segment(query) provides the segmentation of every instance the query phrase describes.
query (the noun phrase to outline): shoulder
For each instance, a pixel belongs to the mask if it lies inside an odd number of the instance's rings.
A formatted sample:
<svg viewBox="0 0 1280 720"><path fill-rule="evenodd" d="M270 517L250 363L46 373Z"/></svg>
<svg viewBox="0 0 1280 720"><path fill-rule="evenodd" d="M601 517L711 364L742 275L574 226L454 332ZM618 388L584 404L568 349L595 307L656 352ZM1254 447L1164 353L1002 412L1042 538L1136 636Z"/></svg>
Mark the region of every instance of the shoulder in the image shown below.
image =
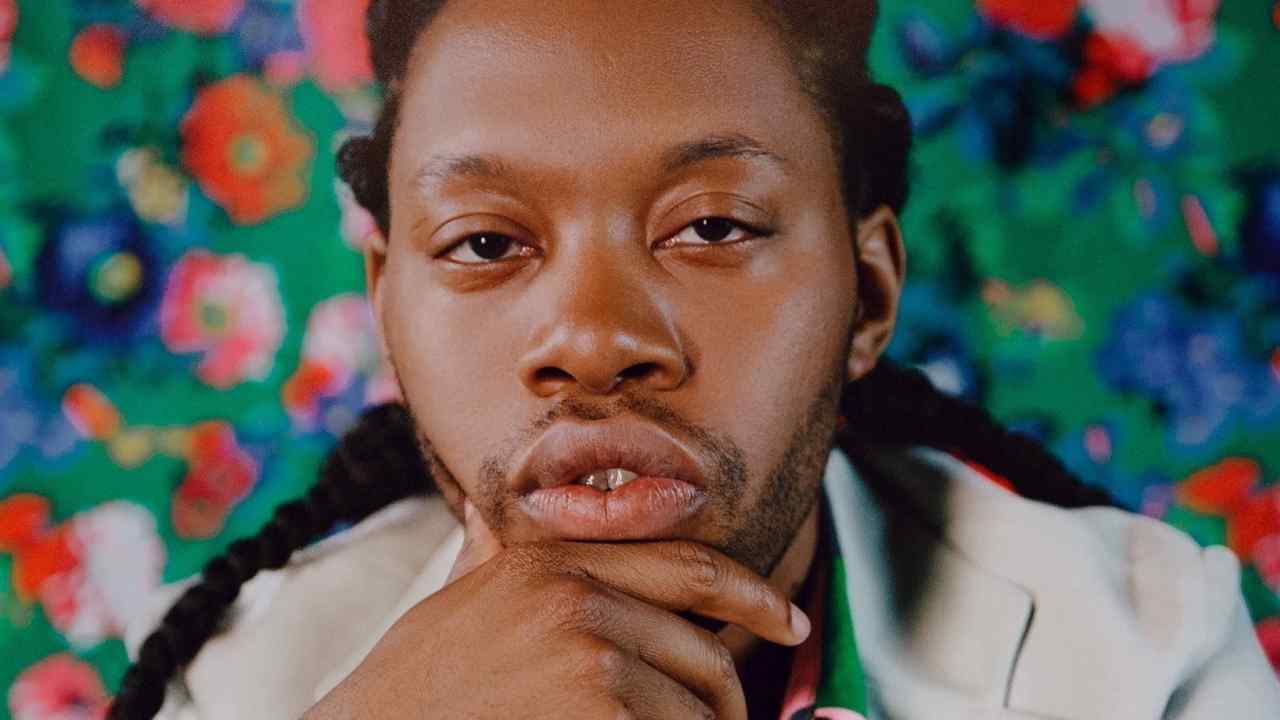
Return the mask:
<svg viewBox="0 0 1280 720"><path fill-rule="evenodd" d="M1037 598L1046 603L1059 596L1076 605L1103 606L1111 603L1124 612L1115 619L1128 621L1148 642L1165 648L1182 643L1192 660L1205 657L1230 630L1235 608L1240 600L1240 564L1231 550L1219 545L1203 547L1184 532L1156 519L1113 507L1061 508L1022 498L995 483L981 469L945 453L916 447L909 453L919 462L932 466L948 478L944 533L979 559L1020 582L1038 589Z"/></svg>
<svg viewBox="0 0 1280 720"><path fill-rule="evenodd" d="M1253 718L1280 704L1280 687L1254 636L1240 591L1240 563L1225 546L1200 547L1190 536L1156 519L1108 507L1065 509L1019 497L992 480L985 472L941 451L915 447L878 449L859 459L859 467L885 517L925 524L946 552L934 552L931 576L947 577L939 565L971 567L984 588L1018 588L1030 604L1016 644L1011 650L1005 697L1009 707L1050 716L1203 718L1207 717ZM928 602L949 608L945 582L926 583ZM1165 708L1194 707L1192 696L1216 699L1197 701L1219 714L1165 714ZM970 627L998 624L979 604ZM1234 693L1215 690L1226 676L1234 679Z"/></svg>
<svg viewBox="0 0 1280 720"><path fill-rule="evenodd" d="M379 631L381 623L457 524L439 497L417 497L396 502L353 526L296 553L283 569L261 573L246 583L219 630L170 688L163 718L245 717L243 707L275 708L273 714L299 715L311 702L316 684ZM125 640L131 658L171 605L198 577L163 585L128 624Z"/></svg>

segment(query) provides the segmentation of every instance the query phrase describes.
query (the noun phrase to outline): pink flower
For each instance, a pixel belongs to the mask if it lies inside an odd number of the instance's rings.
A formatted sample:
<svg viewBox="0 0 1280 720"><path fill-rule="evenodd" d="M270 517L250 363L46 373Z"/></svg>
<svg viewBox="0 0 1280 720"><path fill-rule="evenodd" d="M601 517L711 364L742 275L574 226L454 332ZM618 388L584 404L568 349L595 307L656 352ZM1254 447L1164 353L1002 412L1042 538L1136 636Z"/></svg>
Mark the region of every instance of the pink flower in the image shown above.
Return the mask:
<svg viewBox="0 0 1280 720"><path fill-rule="evenodd" d="M283 391L284 405L297 424L310 426L319 420L319 400L344 393L361 375L367 379L364 394L365 403L386 402L398 396L390 367L382 357L379 339L370 306L364 295L350 293L333 297L315 306L308 320L301 361L297 372L287 381Z"/></svg>
<svg viewBox="0 0 1280 720"><path fill-rule="evenodd" d="M304 43L311 70L320 85L331 92L355 89L373 79L369 45L365 34L364 19L370 0L298 0L297 11L298 24Z"/></svg>
<svg viewBox="0 0 1280 720"><path fill-rule="evenodd" d="M123 501L109 502L79 514L62 523L50 526L50 503L38 495L20 494L0 501L0 549L13 556L13 582L17 597L24 602L39 600L52 625L77 647L90 648L106 638L118 636L148 593L160 584L166 549L157 534L153 517L145 508Z"/></svg>
<svg viewBox="0 0 1280 720"><path fill-rule="evenodd" d="M1084 4L1095 25L1095 30L1117 42L1117 38L1125 38L1150 57L1156 66L1187 61L1200 56L1211 47L1216 37L1215 19L1221 0L1084 0Z"/></svg>
<svg viewBox="0 0 1280 720"><path fill-rule="evenodd" d="M124 501L112 501L75 516L66 523L69 549L79 562L71 570L51 576L40 588L41 602L51 622L74 646L88 648L110 637L120 637L126 625L150 592L160 584L165 560L165 548L157 533L153 516L146 508Z"/></svg>
<svg viewBox="0 0 1280 720"><path fill-rule="evenodd" d="M164 24L180 29L204 35L216 34L225 31L233 24L245 5L245 0L134 0L138 6Z"/></svg>
<svg viewBox="0 0 1280 720"><path fill-rule="evenodd" d="M284 313L274 272L269 266L249 261L241 254L221 256L202 250L192 250L180 259L169 276L160 312L161 334L166 347L176 353L204 353L196 370L199 379L214 387L224 389L248 379L261 380L269 374L284 334Z"/></svg>
<svg viewBox="0 0 1280 720"><path fill-rule="evenodd" d="M362 251L381 242L379 229L373 216L357 201L351 187L340 179L334 179L334 189L341 213L341 234L346 244L354 250Z"/></svg>
<svg viewBox="0 0 1280 720"><path fill-rule="evenodd" d="M25 669L10 688L8 697L9 709L14 720L94 720L105 717L109 699L101 679L92 666L67 653L60 653L48 657Z"/></svg>

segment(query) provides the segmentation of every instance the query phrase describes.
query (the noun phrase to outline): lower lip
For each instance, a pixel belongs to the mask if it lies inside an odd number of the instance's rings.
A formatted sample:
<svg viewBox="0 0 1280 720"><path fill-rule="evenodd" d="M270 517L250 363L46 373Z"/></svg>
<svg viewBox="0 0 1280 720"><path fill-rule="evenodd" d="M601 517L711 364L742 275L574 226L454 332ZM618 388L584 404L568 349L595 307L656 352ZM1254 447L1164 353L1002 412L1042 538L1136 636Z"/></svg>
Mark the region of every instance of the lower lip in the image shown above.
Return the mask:
<svg viewBox="0 0 1280 720"><path fill-rule="evenodd" d="M705 505L706 495L693 485L676 479L659 477L639 477L616 489L607 492L583 485L569 485L539 489L521 498L519 505L533 521L556 537L564 540L601 541L641 540L669 537Z"/></svg>

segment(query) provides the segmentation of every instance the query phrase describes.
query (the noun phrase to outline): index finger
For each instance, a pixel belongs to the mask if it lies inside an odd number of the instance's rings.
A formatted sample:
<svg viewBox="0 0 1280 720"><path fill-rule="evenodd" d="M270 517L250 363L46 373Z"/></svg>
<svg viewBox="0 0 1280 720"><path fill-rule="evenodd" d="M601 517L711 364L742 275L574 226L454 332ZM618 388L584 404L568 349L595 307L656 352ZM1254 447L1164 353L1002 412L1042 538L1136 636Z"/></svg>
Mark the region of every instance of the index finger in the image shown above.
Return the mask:
<svg viewBox="0 0 1280 720"><path fill-rule="evenodd" d="M646 602L676 613L688 612L738 625L763 638L783 645L799 645L810 633L810 620L784 593L758 574L715 549L700 543L678 540L621 544L568 542L544 545L543 552L553 552L553 560L561 570L582 575Z"/></svg>

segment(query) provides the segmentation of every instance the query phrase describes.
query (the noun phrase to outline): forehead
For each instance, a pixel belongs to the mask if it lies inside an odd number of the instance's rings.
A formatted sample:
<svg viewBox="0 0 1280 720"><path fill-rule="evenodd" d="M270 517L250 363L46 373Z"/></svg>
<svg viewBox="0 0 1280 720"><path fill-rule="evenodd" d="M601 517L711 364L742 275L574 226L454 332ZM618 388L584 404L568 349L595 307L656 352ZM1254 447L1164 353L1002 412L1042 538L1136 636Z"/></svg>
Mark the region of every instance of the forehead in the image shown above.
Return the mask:
<svg viewBox="0 0 1280 720"><path fill-rule="evenodd" d="M606 0L451 0L416 46L406 81L392 173L401 178L416 177L433 156L487 153L524 165L554 168L625 167L630 160L659 162L654 151L710 135L740 134L756 140L774 155L801 160L827 146L821 117L803 91L782 38L761 8L746 0L651 0L641 3Z"/></svg>

